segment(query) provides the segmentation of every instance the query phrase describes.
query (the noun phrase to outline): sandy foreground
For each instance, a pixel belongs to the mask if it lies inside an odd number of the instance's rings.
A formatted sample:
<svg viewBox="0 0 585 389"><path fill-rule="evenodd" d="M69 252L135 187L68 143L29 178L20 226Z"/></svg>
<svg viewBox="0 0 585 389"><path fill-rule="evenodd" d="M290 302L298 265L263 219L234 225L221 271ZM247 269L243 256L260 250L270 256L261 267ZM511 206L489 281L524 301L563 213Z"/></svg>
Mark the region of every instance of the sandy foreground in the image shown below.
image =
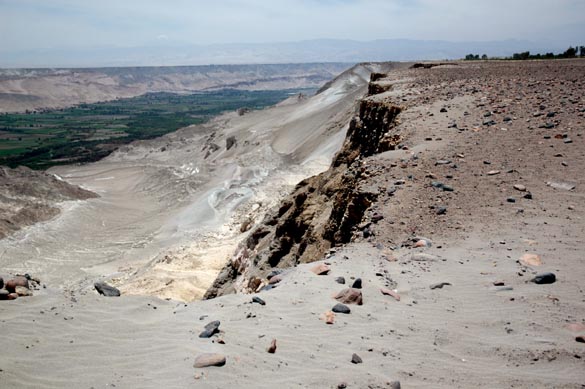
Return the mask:
<svg viewBox="0 0 585 389"><path fill-rule="evenodd" d="M36 268L49 287L35 296L0 303L0 387L30 388L267 387L382 388L405 387L436 388L513 387L582 388L585 381L585 344L576 340L585 335L585 302L583 256L585 201L585 144L585 61L553 61L549 62L463 63L426 68L391 70L383 81L387 91L368 98L386 99L404 108L395 131L403 136L403 148L362 159L365 185L377 187L381 194L355 232L353 242L333 250L318 262L331 266L328 275L314 275L315 262L284 270L276 287L253 295L237 294L188 303L132 294L141 284L123 282L121 298L99 297L90 287L96 277L112 276L125 261L97 261L93 271L80 270L80 259L58 262L57 268L42 264ZM348 304L351 314L326 314L338 302L332 297L359 278L362 282L363 305ZM194 368L195 359L203 353L219 353L227 359L223 367ZM198 338L205 325L219 319L219 333L210 338ZM542 272L554 272L557 282L539 285L529 281ZM157 279L161 273L136 265L138 279ZM129 187L138 186L130 178L142 177L127 169ZM272 140L271 149L294 147ZM49 236L42 226L38 227L37 239ZM275 353L266 352L273 339L277 340ZM260 297L266 304L252 303L252 296ZM131 152L114 158L130 160ZM380 293L383 287L399 298ZM415 247L420 240L427 242L426 247ZM337 277L345 277L345 285L338 283ZM23 270L14 262L11 270ZM98 178L108 178L104 170Z"/></svg>

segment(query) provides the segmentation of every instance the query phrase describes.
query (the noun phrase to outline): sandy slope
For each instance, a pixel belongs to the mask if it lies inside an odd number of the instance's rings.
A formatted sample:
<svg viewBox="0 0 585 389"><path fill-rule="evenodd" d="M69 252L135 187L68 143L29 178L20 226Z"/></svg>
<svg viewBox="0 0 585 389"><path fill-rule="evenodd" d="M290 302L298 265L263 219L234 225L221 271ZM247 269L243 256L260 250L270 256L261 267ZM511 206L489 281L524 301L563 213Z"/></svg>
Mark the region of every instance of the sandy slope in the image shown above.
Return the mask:
<svg viewBox="0 0 585 389"><path fill-rule="evenodd" d="M0 340L0 386L23 388L135 387L218 388L309 387L390 388L397 379L407 388L583 388L585 347L574 339L584 331L571 331L569 323L585 323L585 300L582 249L584 232L583 131L584 100L577 91L585 78L583 61L557 61L540 63L462 64L457 67L393 71L386 80L394 89L383 96L401 101L405 107L396 130L403 134L407 148L363 158L363 185L379 186L381 194L363 222L380 213L384 218L371 224L369 238L356 228L353 242L322 259L331 265L330 275L318 276L309 271L315 264L302 265L284 272L278 287L258 294L267 305L252 304L250 295L237 294L187 304L140 296L125 296L115 299L100 298L92 291L80 289L67 296L53 287L35 297L0 303L2 336ZM334 280L342 275L350 285L354 276L363 279L363 306L350 305L350 315L337 314L332 326L319 318L337 302L331 296L345 287ZM192 362L202 352L220 352L228 358L224 367L195 369ZM541 271L555 271L558 281L547 286L526 282ZM209 340L197 337L205 324L219 319L221 333ZM546 100L545 112L556 111L554 129L538 127L549 118L537 114ZM527 266L517 261L526 252L540 255L542 266ZM546 185L551 180L574 182L576 188L567 192ZM417 234L433 240L430 248L412 247ZM382 287L394 288L401 297L400 302L379 292ZM430 184L436 180L454 186L454 192L440 191ZM526 200L512 185L523 183L534 197ZM278 341L275 355L265 352L272 339ZM557 132L566 133L573 143L553 138ZM360 355L362 364L351 364L352 353ZM429 286L443 282L451 284L433 290ZM438 206L446 206L446 214L437 215ZM489 170L499 170L500 174L488 175ZM487 118L497 123L484 125ZM515 196L515 204L505 201Z"/></svg>

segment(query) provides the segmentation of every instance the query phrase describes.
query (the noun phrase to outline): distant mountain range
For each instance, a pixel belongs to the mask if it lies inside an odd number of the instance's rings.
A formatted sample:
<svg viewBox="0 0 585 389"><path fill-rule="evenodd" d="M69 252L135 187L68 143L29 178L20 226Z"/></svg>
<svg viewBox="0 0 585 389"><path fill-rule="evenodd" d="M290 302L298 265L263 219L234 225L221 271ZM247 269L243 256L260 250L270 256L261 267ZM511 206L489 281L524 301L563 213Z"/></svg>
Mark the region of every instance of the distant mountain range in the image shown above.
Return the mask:
<svg viewBox="0 0 585 389"><path fill-rule="evenodd" d="M331 39L276 43L244 44L230 44L191 46L172 45L145 47L110 47L67 49L46 49L0 52L0 67L6 68L55 67L167 66L221 64L309 63L314 62L338 62L353 63L371 61L393 61L447 59L459 59L470 53L492 56L508 56L516 52L526 51L539 52L557 52L567 49L556 44L544 44L527 41L512 40L481 42L460 42L400 39L365 41L341 40Z"/></svg>

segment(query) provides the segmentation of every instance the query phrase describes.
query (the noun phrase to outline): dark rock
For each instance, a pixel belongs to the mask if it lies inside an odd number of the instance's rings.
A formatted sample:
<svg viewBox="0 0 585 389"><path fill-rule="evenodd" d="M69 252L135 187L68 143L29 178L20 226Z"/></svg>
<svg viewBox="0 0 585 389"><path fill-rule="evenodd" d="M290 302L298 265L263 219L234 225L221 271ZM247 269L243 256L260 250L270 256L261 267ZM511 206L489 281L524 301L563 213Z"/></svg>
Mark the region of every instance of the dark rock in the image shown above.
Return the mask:
<svg viewBox="0 0 585 389"><path fill-rule="evenodd" d="M445 282L441 282L439 283L438 283L430 285L430 289L441 289L445 286L451 286L451 283Z"/></svg>
<svg viewBox="0 0 585 389"><path fill-rule="evenodd" d="M233 136L231 136L226 139L226 150L230 150L232 147L236 145L236 138Z"/></svg>
<svg viewBox="0 0 585 389"><path fill-rule="evenodd" d="M537 275L530 281L539 284L551 284L555 282L556 282L556 275L553 273L549 272L545 272Z"/></svg>
<svg viewBox="0 0 585 389"><path fill-rule="evenodd" d="M517 200L513 197L509 197L505 200L510 203L515 203L516 201Z"/></svg>
<svg viewBox="0 0 585 389"><path fill-rule="evenodd" d="M526 199L533 199L533 194L532 196L531 192L526 192L528 193L524 194L523 198Z"/></svg>
<svg viewBox="0 0 585 389"><path fill-rule="evenodd" d="M116 288L109 285L104 282L96 282L94 285L95 289L97 290L99 294L108 297L116 297L120 296L120 291Z"/></svg>
<svg viewBox="0 0 585 389"><path fill-rule="evenodd" d="M199 334L199 338L209 338L215 334L219 332L220 321L215 321L210 322L206 326L205 324L204 330Z"/></svg>
<svg viewBox="0 0 585 389"><path fill-rule="evenodd" d="M351 362L354 364L358 364L363 363L363 360L358 355L354 353L352 356Z"/></svg>
<svg viewBox="0 0 585 389"><path fill-rule="evenodd" d="M437 160L435 163L436 166L442 165L446 165L451 163L451 161L449 160Z"/></svg>
<svg viewBox="0 0 585 389"><path fill-rule="evenodd" d="M255 303L257 303L261 305L266 305L265 301L259 297L255 296L252 298L252 302Z"/></svg>
<svg viewBox="0 0 585 389"><path fill-rule="evenodd" d="M351 311L349 307L343 304L339 303L332 308L332 310L333 312L338 313L349 314Z"/></svg>
<svg viewBox="0 0 585 389"><path fill-rule="evenodd" d="M2 277L0 277L0 289L4 288L4 281Z"/></svg>
<svg viewBox="0 0 585 389"><path fill-rule="evenodd" d="M580 335L581 336L578 336L574 339L578 342L581 343L585 343L585 336Z"/></svg>
<svg viewBox="0 0 585 389"><path fill-rule="evenodd" d="M362 287L362 282L361 278L357 278L352 285L352 288L359 289L363 288Z"/></svg>
<svg viewBox="0 0 585 389"><path fill-rule="evenodd" d="M380 220L384 219L384 216L378 213L374 213L371 218L372 222L375 223L379 222Z"/></svg>
<svg viewBox="0 0 585 389"><path fill-rule="evenodd" d="M436 181L432 181L434 182L431 182L431 186L433 186L435 188L442 189L444 186L444 184L440 182Z"/></svg>
<svg viewBox="0 0 585 389"><path fill-rule="evenodd" d="M0 290L0 300L6 300L8 299L8 295L10 294L7 290L1 289Z"/></svg>
<svg viewBox="0 0 585 389"><path fill-rule="evenodd" d="M277 347L276 343L276 339L273 339L271 342L271 343L267 349L267 352L273 354L275 353Z"/></svg>
<svg viewBox="0 0 585 389"><path fill-rule="evenodd" d="M195 359L194 366L196 368L201 368L215 366L220 367L226 365L226 358L224 355L218 354L206 353L198 355Z"/></svg>
<svg viewBox="0 0 585 389"><path fill-rule="evenodd" d="M338 283L341 284L345 284L345 282L346 282L344 277L338 277L334 280Z"/></svg>
<svg viewBox="0 0 585 389"><path fill-rule="evenodd" d="M341 384L340 382L337 386L337 389L346 389L347 387L347 383L343 382Z"/></svg>
<svg viewBox="0 0 585 389"><path fill-rule="evenodd" d="M444 191L453 192L454 190L455 189L451 186L447 185L443 185L442 190Z"/></svg>
<svg viewBox="0 0 585 389"><path fill-rule="evenodd" d="M437 208L436 213L438 215L443 215L447 213L447 208L443 206L441 206Z"/></svg>
<svg viewBox="0 0 585 389"><path fill-rule="evenodd" d="M442 113L446 113L447 111L447 109L443 107L443 108L440 109L441 114Z"/></svg>
<svg viewBox="0 0 585 389"><path fill-rule="evenodd" d="M352 304L363 305L363 299L362 292L358 289L350 288L346 288L338 293L334 298L340 302L346 304Z"/></svg>

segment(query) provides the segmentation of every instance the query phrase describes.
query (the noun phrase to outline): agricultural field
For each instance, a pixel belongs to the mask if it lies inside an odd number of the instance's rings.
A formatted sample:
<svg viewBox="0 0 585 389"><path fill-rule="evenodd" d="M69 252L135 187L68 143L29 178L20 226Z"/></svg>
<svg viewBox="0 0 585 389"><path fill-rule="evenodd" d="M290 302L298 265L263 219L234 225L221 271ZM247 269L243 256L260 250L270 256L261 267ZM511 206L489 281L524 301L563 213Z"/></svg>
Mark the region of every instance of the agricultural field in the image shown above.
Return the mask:
<svg viewBox="0 0 585 389"><path fill-rule="evenodd" d="M91 104L81 104L72 108L21 113L8 113L0 115L0 165L7 165L11 167L22 165L35 169L44 169L61 164L84 163L98 160L106 156L120 146L136 140L155 138L183 127L195 124L200 124L223 112L244 108L254 110L273 105L293 94L301 93L312 94L314 89L289 89L265 91L222 90L193 94L152 93L132 98Z"/></svg>

